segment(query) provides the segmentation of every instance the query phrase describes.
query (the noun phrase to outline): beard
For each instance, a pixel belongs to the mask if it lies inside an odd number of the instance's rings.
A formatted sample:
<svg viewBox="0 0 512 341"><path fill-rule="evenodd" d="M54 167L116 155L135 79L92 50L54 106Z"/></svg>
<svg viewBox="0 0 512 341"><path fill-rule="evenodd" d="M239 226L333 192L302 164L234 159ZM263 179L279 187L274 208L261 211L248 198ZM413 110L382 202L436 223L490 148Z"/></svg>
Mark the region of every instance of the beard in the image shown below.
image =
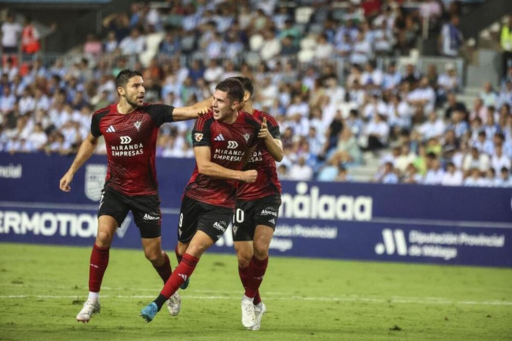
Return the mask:
<svg viewBox="0 0 512 341"><path fill-rule="evenodd" d="M128 104L134 108L138 108L142 106L137 103L137 99L134 101L129 100L126 96L125 98Z"/></svg>

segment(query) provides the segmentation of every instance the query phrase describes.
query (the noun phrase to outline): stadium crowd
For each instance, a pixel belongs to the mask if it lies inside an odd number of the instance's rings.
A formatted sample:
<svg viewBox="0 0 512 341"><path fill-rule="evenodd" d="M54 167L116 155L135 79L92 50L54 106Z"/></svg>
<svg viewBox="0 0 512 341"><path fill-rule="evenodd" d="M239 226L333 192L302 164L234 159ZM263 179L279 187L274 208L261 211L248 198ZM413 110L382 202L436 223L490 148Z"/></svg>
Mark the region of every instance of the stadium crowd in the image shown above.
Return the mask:
<svg viewBox="0 0 512 341"><path fill-rule="evenodd" d="M0 151L12 153L42 152L66 155L75 152L89 131L91 114L96 110L117 101L114 79L119 71L128 67L143 71L147 102L162 102L176 106L190 105L210 96L215 85L224 78L240 75L253 79L256 87L255 105L275 116L280 125L285 157L279 165L281 179L333 181L352 181L347 169L363 164L368 158L380 157L382 165L373 180L378 182L481 186L511 186L512 132L512 66L500 84L484 84L481 94L470 109L456 99L463 89L454 64L448 63L442 71L431 65L424 74L410 63L402 71L393 60L416 46L420 33L420 24L425 11L411 10L395 1L345 1L342 10L334 10L320 1L302 1L318 8L312 13L300 13L273 0L237 1L237 7L229 1L183 1L169 0L163 8L151 8L148 3L133 3L130 13L117 13L106 18L103 23L108 33L103 41L91 34L83 46L83 57L68 67L61 58L47 64L35 55L32 63L22 64L11 58L4 59L0 81ZM455 58L460 52L464 43L458 27L459 22L457 2L426 0L421 6L428 9L430 24L441 27L440 53ZM190 137L191 123L179 122L162 128L157 144L157 157L193 157ZM154 58L145 67L138 58L148 48L150 37L156 33L164 34ZM105 153L105 146L99 145L97 153Z"/></svg>

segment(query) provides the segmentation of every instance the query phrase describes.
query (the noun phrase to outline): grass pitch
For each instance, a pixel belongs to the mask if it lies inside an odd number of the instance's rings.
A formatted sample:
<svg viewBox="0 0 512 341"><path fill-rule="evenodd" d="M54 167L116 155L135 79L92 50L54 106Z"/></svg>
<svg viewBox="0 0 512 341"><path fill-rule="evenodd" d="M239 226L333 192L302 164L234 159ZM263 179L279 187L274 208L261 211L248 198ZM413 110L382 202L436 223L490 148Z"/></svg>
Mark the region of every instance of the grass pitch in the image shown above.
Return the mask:
<svg viewBox="0 0 512 341"><path fill-rule="evenodd" d="M495 340L512 340L512 270L462 267L299 259L272 257L261 291L268 310L263 319L261 331L245 331L241 324L240 302L242 294L234 255L205 254L192 277L189 288L181 292L183 300L181 314L171 318L164 307L152 323L146 324L138 315L140 310L158 294L162 286L161 280L139 250L111 249L109 266L104 279L102 293L102 312L94 316L89 324L76 323L75 317L86 297L90 248L78 248L0 243L0 340L224 340Z"/></svg>

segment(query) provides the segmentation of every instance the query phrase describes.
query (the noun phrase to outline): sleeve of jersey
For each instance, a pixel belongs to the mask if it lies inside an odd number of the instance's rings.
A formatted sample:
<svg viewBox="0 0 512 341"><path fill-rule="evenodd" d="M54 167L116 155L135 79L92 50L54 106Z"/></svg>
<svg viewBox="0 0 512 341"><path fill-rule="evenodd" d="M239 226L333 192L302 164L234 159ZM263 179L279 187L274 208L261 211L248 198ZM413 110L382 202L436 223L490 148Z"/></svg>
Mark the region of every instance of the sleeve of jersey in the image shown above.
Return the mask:
<svg viewBox="0 0 512 341"><path fill-rule="evenodd" d="M269 116L268 118L267 116L267 126L270 133L274 139L280 139L280 130L279 126L277 122L273 117Z"/></svg>
<svg viewBox="0 0 512 341"><path fill-rule="evenodd" d="M163 123L173 122L173 115L174 107L172 106L161 104L150 104L144 109L151 117L156 126L160 127Z"/></svg>
<svg viewBox="0 0 512 341"><path fill-rule="evenodd" d="M193 147L200 146L211 146L210 137L210 128L212 121L211 119L207 119L203 116L204 117L199 117L196 121L194 128L192 132Z"/></svg>
<svg viewBox="0 0 512 341"><path fill-rule="evenodd" d="M99 127L100 121L102 116L97 114L96 114L92 116L91 123L91 134L95 137L100 137L102 134Z"/></svg>

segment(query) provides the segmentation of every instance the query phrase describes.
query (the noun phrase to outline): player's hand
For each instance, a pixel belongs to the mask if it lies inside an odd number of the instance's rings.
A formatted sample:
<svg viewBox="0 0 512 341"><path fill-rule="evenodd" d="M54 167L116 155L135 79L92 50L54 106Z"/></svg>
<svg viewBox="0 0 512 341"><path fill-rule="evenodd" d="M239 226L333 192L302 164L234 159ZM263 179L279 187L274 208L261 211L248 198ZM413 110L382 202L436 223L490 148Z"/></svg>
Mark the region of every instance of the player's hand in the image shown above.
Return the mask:
<svg viewBox="0 0 512 341"><path fill-rule="evenodd" d="M60 189L65 192L69 192L71 190L70 183L72 182L73 176L74 175L69 172L68 172L61 178L60 183Z"/></svg>
<svg viewBox="0 0 512 341"><path fill-rule="evenodd" d="M256 170L248 170L242 172L242 176L241 181L248 183L254 183L256 180L258 175Z"/></svg>
<svg viewBox="0 0 512 341"><path fill-rule="evenodd" d="M258 138L267 139L271 137L270 133L268 129L266 118L264 117L261 125L260 130L258 134Z"/></svg>
<svg viewBox="0 0 512 341"><path fill-rule="evenodd" d="M203 106L205 107L200 107L198 110L198 115L201 116L207 113L210 109L210 107Z"/></svg>

